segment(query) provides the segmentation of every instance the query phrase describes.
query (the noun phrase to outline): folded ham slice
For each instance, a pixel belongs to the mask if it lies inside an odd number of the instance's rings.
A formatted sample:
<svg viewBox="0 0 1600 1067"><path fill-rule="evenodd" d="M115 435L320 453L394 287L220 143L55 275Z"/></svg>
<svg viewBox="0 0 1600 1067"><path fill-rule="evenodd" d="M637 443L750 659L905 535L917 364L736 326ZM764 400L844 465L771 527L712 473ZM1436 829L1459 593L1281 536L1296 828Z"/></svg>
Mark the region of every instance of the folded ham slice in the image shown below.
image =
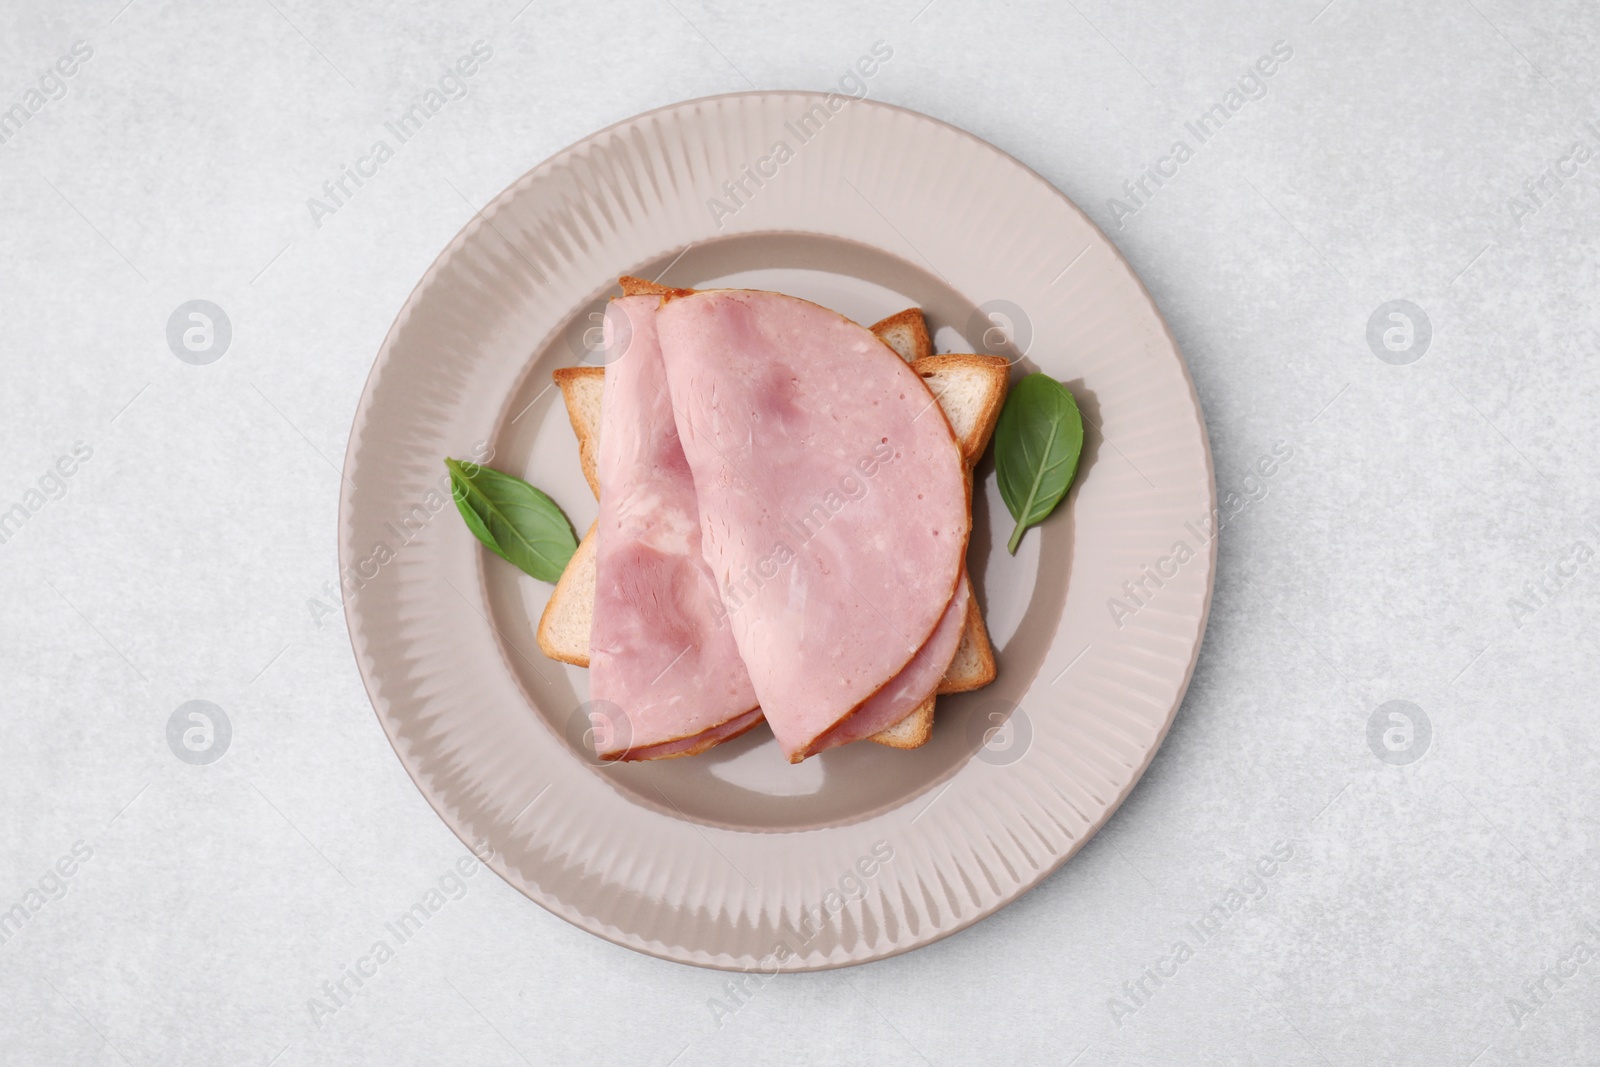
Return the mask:
<svg viewBox="0 0 1600 1067"><path fill-rule="evenodd" d="M935 693L957 651L965 625L970 586L962 580L933 633L904 668L887 684L808 746L807 755L869 737L899 722Z"/></svg>
<svg viewBox="0 0 1600 1067"><path fill-rule="evenodd" d="M787 757L796 762L817 750L817 741L901 674L929 641L956 596L970 523L962 457L944 414L920 377L869 331L825 308L781 294L736 290L710 290L665 297L655 318L679 433L698 499L703 550L761 707Z"/></svg>
<svg viewBox="0 0 1600 1067"><path fill-rule="evenodd" d="M607 310L604 333L607 350L598 459L599 513L596 534L596 593L590 641L590 698L609 702L620 709L625 720L595 734L598 754L605 759L651 759L692 753L746 730L760 719L755 693L719 601L718 587L703 556L695 487L679 439L656 330L656 296L615 299Z"/></svg>

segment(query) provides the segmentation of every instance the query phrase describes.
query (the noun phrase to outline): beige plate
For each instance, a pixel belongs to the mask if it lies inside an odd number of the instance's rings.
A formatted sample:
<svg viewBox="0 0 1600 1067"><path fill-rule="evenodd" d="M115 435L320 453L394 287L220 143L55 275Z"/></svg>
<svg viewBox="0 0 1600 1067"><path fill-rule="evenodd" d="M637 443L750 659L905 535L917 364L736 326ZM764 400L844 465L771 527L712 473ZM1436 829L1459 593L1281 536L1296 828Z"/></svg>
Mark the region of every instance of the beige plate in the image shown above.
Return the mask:
<svg viewBox="0 0 1600 1067"><path fill-rule="evenodd" d="M873 960L938 940L993 912L1043 879L1087 840L1127 795L1171 724L1198 654L1212 585L1214 488L1204 424L1184 363L1149 296L1110 243L1058 190L996 148L921 114L868 102L776 91L693 100L629 119L568 148L506 189L448 245L409 298L381 348L353 424L340 517L340 564L365 583L346 606L355 653L378 717L405 767L439 815L510 883L556 915L619 944L668 959L721 968L819 969ZM600 768L586 752L586 672L545 659L532 632L551 589L481 551L447 500L442 459L492 448L491 465L524 476L553 495L582 532L596 514L551 370L595 358L598 312L622 272L687 286L731 285L779 290L826 304L865 324L911 304L925 308L940 351L999 351L1067 382L1092 423L1075 491L1013 558L1003 551L1010 525L987 460L980 466L970 564L998 654L999 679L985 691L940 699L931 743L910 753L859 743L789 767L765 726L700 758Z"/></svg>

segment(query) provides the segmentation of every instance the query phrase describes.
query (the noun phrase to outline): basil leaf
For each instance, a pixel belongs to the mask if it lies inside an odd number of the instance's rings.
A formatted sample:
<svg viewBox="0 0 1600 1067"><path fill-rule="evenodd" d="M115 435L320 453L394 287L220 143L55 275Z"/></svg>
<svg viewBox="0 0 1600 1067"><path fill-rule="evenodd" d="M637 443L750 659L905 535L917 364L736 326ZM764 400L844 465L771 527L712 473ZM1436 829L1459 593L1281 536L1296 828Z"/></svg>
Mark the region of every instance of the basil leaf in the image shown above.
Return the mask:
<svg viewBox="0 0 1600 1067"><path fill-rule="evenodd" d="M463 503L468 494L468 489L451 465L457 461L447 459L446 464L450 471L452 496L470 532L493 551L504 557L504 554L478 513Z"/></svg>
<svg viewBox="0 0 1600 1067"><path fill-rule="evenodd" d="M447 458L453 497L467 527L485 546L538 580L555 583L578 546L575 534L563 511L548 496L522 479L482 466Z"/></svg>
<svg viewBox="0 0 1600 1067"><path fill-rule="evenodd" d="M995 436L997 478L1001 495L1017 525L1006 547L1014 555L1025 529L1046 519L1064 497L1076 474L1083 443L1082 418L1071 392L1057 381L1041 372L1024 377L1010 392L998 420Z"/></svg>

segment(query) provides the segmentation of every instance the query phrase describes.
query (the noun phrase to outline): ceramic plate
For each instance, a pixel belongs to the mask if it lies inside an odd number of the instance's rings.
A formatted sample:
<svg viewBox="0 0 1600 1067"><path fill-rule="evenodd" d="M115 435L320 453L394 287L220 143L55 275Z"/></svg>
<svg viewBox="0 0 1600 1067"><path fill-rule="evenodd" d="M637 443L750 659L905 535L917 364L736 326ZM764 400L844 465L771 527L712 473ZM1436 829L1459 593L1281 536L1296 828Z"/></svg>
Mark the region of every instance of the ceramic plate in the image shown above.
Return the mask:
<svg viewBox="0 0 1600 1067"><path fill-rule="evenodd" d="M774 91L707 98L652 111L595 134L532 170L485 207L445 249L407 300L379 353L353 423L340 516L340 564L354 580L346 612L357 660L381 724L418 787L450 828L527 897L575 925L640 952L710 967L809 970L859 963L905 951L958 931L1020 896L1080 848L1131 790L1172 722L1198 654L1212 585L1214 488L1204 423L1183 360L1148 294L1109 241L1058 191L1011 157L955 128L908 110L835 96ZM983 691L939 700L931 742L909 753L858 742L791 767L764 726L699 758L599 767L585 745L587 673L544 658L533 634L550 589L480 549L450 504L442 458L478 456L547 490L583 532L597 512L551 370L597 359L599 313L623 272L689 287L737 286L777 290L819 302L865 324L913 304L925 310L939 351L997 352L1067 382L1090 422L1079 478L1068 500L1009 557L1009 523L988 459L980 466L969 564L997 653L999 678Z"/></svg>

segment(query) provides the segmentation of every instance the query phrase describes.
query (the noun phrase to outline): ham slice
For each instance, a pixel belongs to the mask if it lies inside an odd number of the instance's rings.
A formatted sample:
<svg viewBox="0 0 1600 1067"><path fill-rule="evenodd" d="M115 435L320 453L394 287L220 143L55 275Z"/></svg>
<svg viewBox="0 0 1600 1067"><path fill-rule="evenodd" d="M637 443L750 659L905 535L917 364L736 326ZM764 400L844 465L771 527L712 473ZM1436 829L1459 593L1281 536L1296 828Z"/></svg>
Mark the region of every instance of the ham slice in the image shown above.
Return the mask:
<svg viewBox="0 0 1600 1067"><path fill-rule="evenodd" d="M605 759L646 759L688 754L749 729L760 717L755 694L721 605L718 588L703 555L695 486L680 443L656 331L656 297L640 296L613 300L604 320L607 359L602 398L598 463L599 511L596 533L596 594L590 642L590 698L620 708L624 720L595 735L598 754Z"/></svg>
<svg viewBox="0 0 1600 1067"><path fill-rule="evenodd" d="M785 754L795 762L817 750L817 741L904 672L948 613L957 591L970 523L963 460L947 421L920 376L869 331L825 308L780 294L732 289L667 296L655 318L682 446L698 498L702 547L759 703ZM884 708L907 698L886 695Z"/></svg>
<svg viewBox="0 0 1600 1067"><path fill-rule="evenodd" d="M898 723L934 694L956 653L965 626L970 586L962 580L933 633L903 670L854 711L820 736L808 747L807 755L868 737Z"/></svg>
<svg viewBox="0 0 1600 1067"><path fill-rule="evenodd" d="M651 746L636 746L628 749L626 755L620 758L628 760L655 760L697 755L716 745L741 735L763 720L761 708L757 707L724 723L692 736Z"/></svg>

